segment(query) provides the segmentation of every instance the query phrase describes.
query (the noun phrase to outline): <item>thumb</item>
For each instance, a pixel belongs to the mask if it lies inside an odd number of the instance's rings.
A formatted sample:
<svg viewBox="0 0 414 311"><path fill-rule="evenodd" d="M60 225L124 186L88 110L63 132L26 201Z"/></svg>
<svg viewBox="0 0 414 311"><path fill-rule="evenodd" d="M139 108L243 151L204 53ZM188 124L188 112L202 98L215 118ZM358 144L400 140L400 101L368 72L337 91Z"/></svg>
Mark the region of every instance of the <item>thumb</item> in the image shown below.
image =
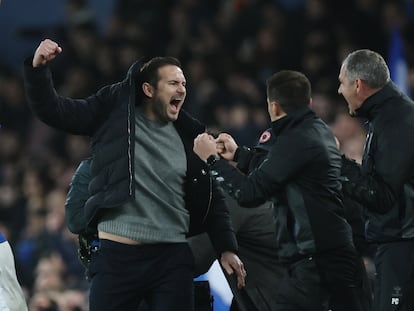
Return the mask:
<svg viewBox="0 0 414 311"><path fill-rule="evenodd" d="M233 268L231 266L228 262L222 262L222 265L224 269L228 275L232 275L234 272Z"/></svg>

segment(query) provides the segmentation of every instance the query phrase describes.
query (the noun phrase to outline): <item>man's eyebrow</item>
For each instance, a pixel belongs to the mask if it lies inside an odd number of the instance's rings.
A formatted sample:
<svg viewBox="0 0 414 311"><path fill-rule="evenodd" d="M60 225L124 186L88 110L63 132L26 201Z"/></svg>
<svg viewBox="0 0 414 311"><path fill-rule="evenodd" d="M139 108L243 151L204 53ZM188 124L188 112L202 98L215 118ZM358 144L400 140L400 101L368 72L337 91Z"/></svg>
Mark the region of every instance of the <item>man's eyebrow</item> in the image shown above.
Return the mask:
<svg viewBox="0 0 414 311"><path fill-rule="evenodd" d="M186 83L186 80L181 81L176 79L171 79L166 81L169 82L182 83Z"/></svg>

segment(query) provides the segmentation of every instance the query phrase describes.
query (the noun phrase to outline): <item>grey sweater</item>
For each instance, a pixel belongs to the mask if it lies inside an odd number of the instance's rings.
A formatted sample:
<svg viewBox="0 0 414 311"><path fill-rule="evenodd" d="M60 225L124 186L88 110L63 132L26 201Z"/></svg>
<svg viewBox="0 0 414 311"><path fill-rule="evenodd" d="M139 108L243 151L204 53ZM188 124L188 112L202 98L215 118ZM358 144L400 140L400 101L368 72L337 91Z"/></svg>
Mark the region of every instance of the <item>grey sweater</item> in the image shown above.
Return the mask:
<svg viewBox="0 0 414 311"><path fill-rule="evenodd" d="M136 128L135 143L135 171L140 173L135 175L135 201L124 205L122 208L111 210L104 214L101 221L98 225L98 230L122 236L145 243L186 242L185 236L189 228L189 215L184 202L184 179L186 172L186 159L183 144L175 128L172 123L163 125L145 118L137 109L136 111L135 124Z"/></svg>

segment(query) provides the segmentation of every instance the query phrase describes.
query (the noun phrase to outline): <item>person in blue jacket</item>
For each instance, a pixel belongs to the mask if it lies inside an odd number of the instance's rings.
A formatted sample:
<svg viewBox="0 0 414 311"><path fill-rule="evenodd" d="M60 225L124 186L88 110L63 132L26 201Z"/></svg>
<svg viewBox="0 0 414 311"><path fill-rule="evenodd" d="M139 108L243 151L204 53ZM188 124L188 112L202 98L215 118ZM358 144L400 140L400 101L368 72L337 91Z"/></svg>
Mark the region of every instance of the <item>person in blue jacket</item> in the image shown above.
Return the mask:
<svg viewBox="0 0 414 311"><path fill-rule="evenodd" d="M0 310L11 311L25 311L28 309L23 291L18 281L16 273L14 257L11 247L5 235L4 235L0 229Z"/></svg>

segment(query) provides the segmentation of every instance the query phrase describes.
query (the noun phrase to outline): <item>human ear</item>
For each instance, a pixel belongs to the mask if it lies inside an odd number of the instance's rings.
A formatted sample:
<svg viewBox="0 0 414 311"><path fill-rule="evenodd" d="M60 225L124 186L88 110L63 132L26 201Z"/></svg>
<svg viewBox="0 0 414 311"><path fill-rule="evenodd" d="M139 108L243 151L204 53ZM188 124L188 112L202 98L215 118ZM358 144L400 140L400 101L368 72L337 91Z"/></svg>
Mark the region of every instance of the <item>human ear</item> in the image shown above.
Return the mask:
<svg viewBox="0 0 414 311"><path fill-rule="evenodd" d="M142 90L145 95L150 98L154 97L153 96L154 90L152 86L152 85L147 82L144 82L142 85Z"/></svg>

